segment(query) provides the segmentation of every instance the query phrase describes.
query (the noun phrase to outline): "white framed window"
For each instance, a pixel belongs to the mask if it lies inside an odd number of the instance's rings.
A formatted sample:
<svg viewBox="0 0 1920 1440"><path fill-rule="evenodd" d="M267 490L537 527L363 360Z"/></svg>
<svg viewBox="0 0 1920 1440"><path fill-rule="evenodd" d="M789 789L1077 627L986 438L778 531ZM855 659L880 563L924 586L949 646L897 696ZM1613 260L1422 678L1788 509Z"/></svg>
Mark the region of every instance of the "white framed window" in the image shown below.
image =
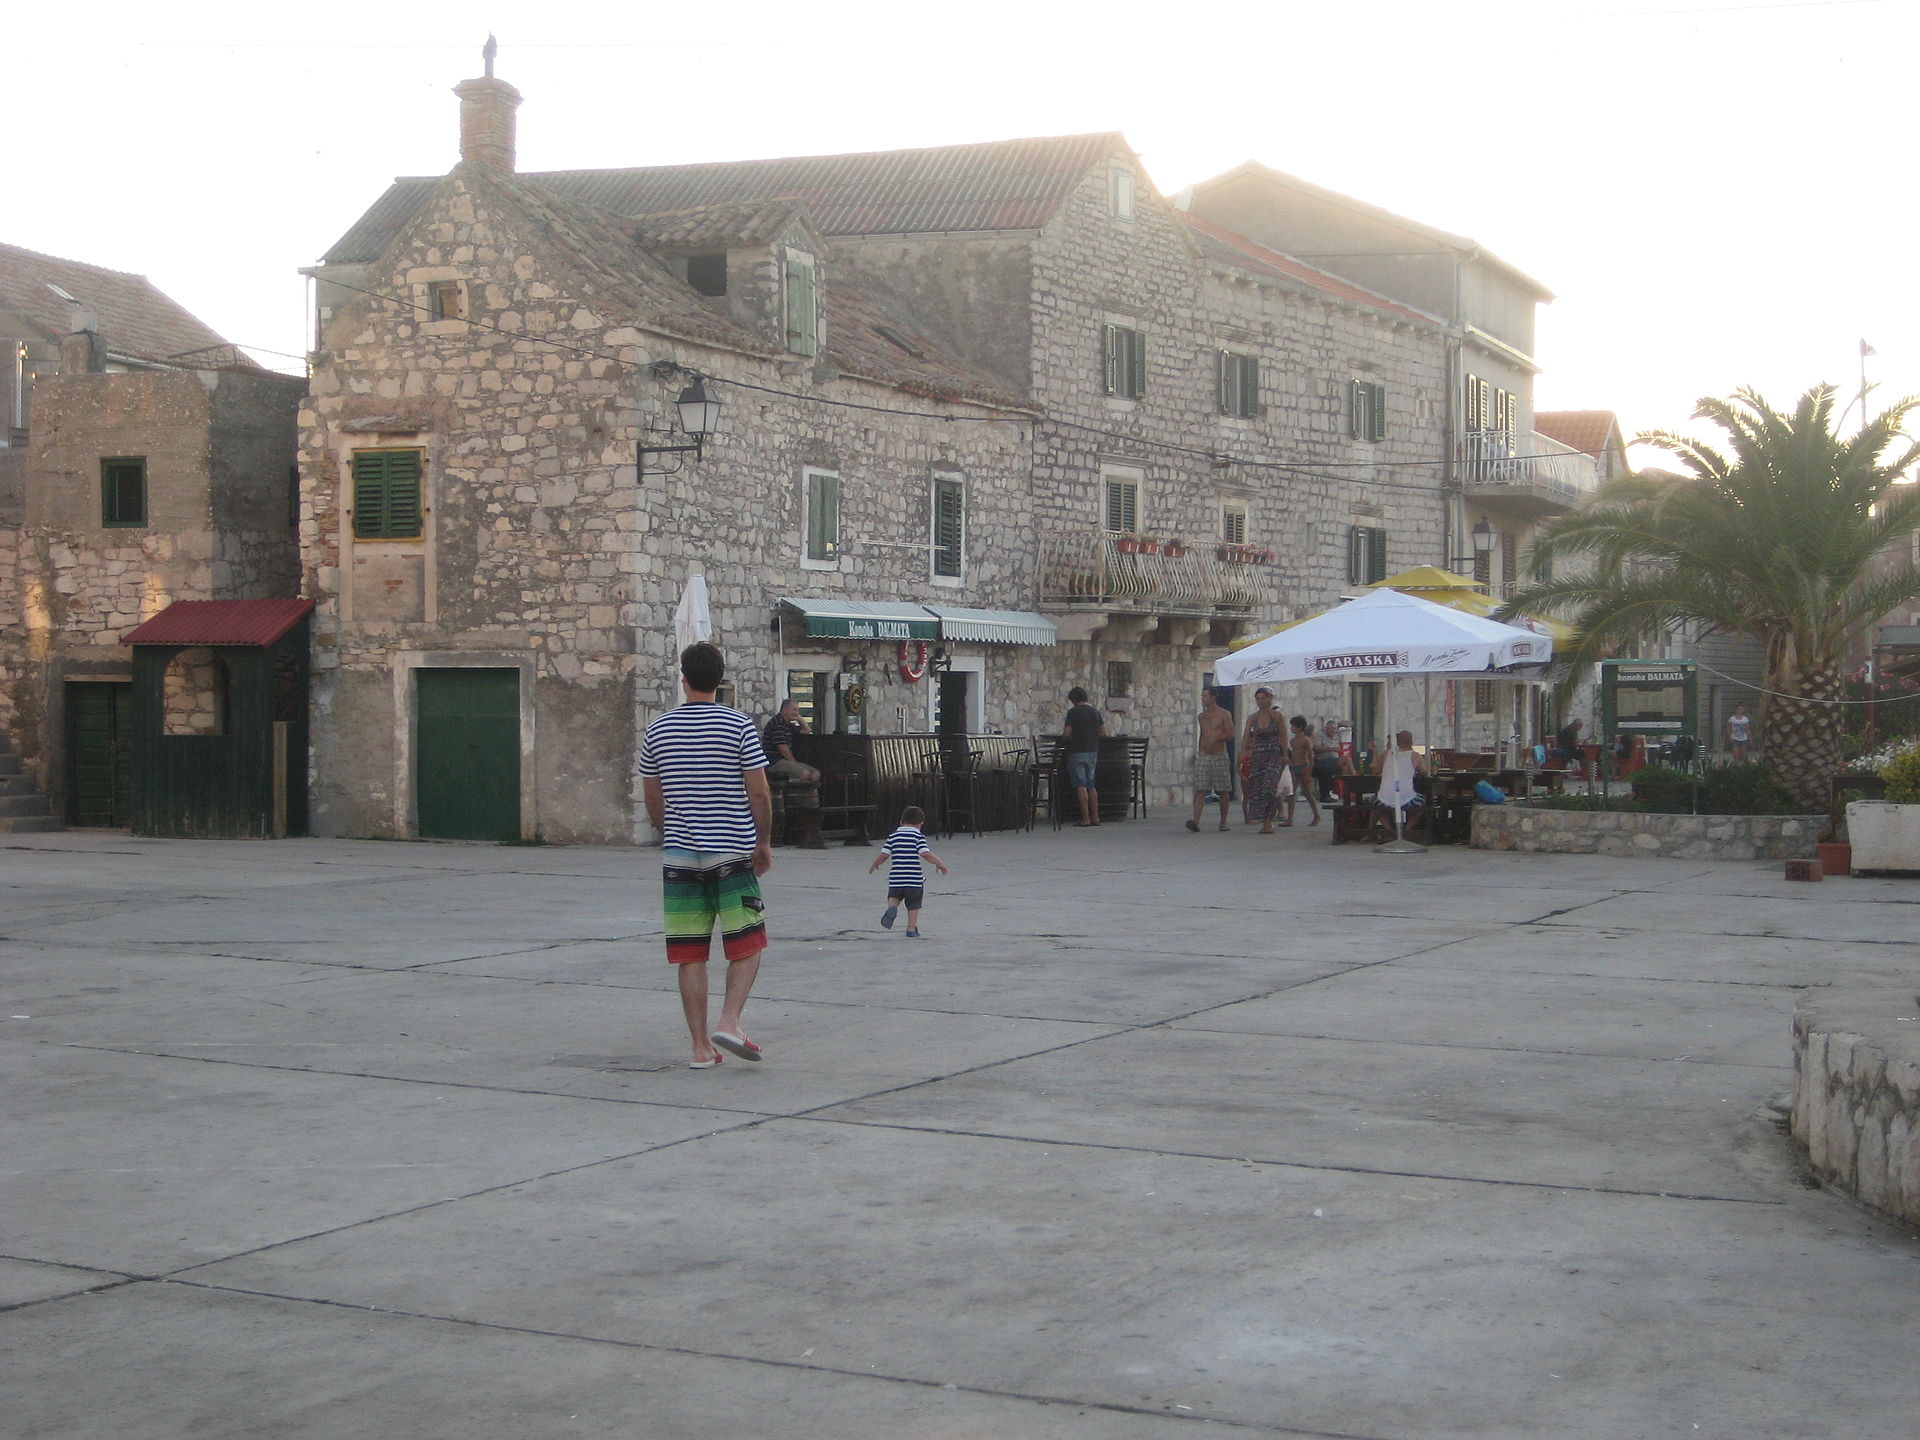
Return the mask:
<svg viewBox="0 0 1920 1440"><path fill-rule="evenodd" d="M840 476L834 472L806 466L801 477L803 508L802 562L804 568L838 569L840 554L839 504L840 498Z"/></svg>
<svg viewBox="0 0 1920 1440"><path fill-rule="evenodd" d="M935 474L931 490L930 579L936 584L959 586L964 580L967 521L966 504L967 498L964 477L952 474Z"/></svg>
<svg viewBox="0 0 1920 1440"><path fill-rule="evenodd" d="M1121 220L1130 221L1135 218L1135 175L1129 167L1116 166L1111 169L1110 180L1111 209L1114 217Z"/></svg>
<svg viewBox="0 0 1920 1440"><path fill-rule="evenodd" d="M1130 533L1138 530L1141 511L1141 490L1142 478L1139 473L1106 468L1103 472L1103 529L1116 533Z"/></svg>
<svg viewBox="0 0 1920 1440"><path fill-rule="evenodd" d="M1237 545L1247 544L1248 522L1248 509L1243 503L1222 503L1220 515L1220 537L1223 543Z"/></svg>

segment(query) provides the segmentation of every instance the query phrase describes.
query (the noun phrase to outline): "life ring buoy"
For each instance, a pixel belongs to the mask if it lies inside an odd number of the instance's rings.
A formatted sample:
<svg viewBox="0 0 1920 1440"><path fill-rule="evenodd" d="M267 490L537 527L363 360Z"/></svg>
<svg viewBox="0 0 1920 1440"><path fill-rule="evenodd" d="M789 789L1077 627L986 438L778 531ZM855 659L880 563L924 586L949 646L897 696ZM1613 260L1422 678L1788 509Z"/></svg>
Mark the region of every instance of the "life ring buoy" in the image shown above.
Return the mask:
<svg viewBox="0 0 1920 1440"><path fill-rule="evenodd" d="M903 680L910 684L916 683L924 677L927 671L929 652L927 641L901 641L898 648L898 667ZM909 660L910 653L915 657Z"/></svg>

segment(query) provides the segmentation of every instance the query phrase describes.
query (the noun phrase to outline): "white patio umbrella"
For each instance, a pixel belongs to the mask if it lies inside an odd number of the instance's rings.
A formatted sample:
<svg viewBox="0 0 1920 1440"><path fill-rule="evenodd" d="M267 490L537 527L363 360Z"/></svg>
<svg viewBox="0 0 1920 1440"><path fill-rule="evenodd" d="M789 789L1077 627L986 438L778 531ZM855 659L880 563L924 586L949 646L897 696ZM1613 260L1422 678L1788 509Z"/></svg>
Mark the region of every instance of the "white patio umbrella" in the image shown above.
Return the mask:
<svg viewBox="0 0 1920 1440"><path fill-rule="evenodd" d="M1376 590L1230 653L1213 666L1216 679L1225 685L1311 679L1390 678L1401 675L1472 676L1515 665L1538 665L1551 658L1552 636L1473 615L1394 590ZM1389 798L1396 816L1396 841L1383 849L1392 854L1419 851L1402 839L1403 807L1411 797L1411 773L1392 786ZM1388 684L1387 742L1391 748L1391 688Z"/></svg>
<svg viewBox="0 0 1920 1440"><path fill-rule="evenodd" d="M689 577L674 616L676 651L683 650L690 645L711 639L712 625L707 586L703 573L695 571Z"/></svg>

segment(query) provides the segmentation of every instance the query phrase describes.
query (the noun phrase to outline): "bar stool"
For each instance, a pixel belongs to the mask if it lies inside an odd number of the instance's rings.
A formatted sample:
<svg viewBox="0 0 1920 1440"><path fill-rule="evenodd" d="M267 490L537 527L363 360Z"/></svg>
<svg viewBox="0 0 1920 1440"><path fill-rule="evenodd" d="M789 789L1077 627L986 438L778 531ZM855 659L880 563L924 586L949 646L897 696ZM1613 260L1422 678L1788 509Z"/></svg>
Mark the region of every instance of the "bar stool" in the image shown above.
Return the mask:
<svg viewBox="0 0 1920 1440"><path fill-rule="evenodd" d="M1146 760L1150 743L1147 738L1131 738L1126 739L1130 782L1129 806L1131 814L1137 818L1145 818L1147 805Z"/></svg>
<svg viewBox="0 0 1920 1440"><path fill-rule="evenodd" d="M964 760L958 764L949 763L944 772L945 808L945 834L951 838L963 817L967 827L977 839L982 833L982 794L980 768L983 753L977 749L964 752Z"/></svg>
<svg viewBox="0 0 1920 1440"><path fill-rule="evenodd" d="M1042 806L1055 831L1062 827L1058 800L1059 771L1061 747L1057 739L1050 738L1036 740L1033 759L1029 772L1027 830L1033 830L1034 811Z"/></svg>

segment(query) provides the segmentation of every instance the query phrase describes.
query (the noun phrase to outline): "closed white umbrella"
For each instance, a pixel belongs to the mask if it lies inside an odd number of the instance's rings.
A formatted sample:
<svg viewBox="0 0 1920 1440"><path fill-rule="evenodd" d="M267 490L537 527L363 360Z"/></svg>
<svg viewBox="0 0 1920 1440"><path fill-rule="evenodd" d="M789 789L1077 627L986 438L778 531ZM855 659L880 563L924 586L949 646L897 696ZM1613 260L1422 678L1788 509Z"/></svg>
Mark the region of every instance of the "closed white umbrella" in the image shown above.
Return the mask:
<svg viewBox="0 0 1920 1440"><path fill-rule="evenodd" d="M707 584L702 573L694 572L689 577L674 616L674 625L677 651L701 641L709 640L713 634Z"/></svg>

